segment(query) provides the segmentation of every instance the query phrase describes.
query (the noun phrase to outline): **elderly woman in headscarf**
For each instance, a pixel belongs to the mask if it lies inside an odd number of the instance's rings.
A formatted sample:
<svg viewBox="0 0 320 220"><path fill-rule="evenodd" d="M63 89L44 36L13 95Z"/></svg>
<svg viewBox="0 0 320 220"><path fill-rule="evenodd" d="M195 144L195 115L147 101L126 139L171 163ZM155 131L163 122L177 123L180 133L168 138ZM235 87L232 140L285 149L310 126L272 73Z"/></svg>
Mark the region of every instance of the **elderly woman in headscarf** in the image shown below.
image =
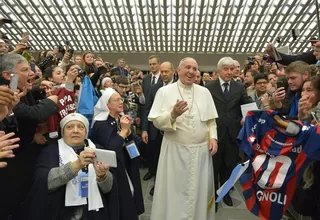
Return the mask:
<svg viewBox="0 0 320 220"><path fill-rule="evenodd" d="M83 115L76 113L72 113L63 118L60 123L62 138L58 140L58 143L47 147L41 153L35 171L34 183L25 206L25 213L23 219L42 220L46 219L55 220L118 220L117 205L117 195L112 193L116 188L113 179L113 175L109 170L108 165L102 162L96 161L94 164L95 153L92 149L97 147L87 138L88 132L89 122Z"/></svg>
<svg viewBox="0 0 320 220"><path fill-rule="evenodd" d="M101 97L98 101L94 109L92 136L91 138L94 143L101 145L105 149L115 151L117 156L117 168L112 169L118 185L119 191L119 211L121 220L138 220L138 216L144 212L144 208L139 169L140 165L139 158L139 153L135 145L136 136L133 135L130 130L131 118L127 115L123 115L123 100L120 95L113 88L106 88Z"/></svg>

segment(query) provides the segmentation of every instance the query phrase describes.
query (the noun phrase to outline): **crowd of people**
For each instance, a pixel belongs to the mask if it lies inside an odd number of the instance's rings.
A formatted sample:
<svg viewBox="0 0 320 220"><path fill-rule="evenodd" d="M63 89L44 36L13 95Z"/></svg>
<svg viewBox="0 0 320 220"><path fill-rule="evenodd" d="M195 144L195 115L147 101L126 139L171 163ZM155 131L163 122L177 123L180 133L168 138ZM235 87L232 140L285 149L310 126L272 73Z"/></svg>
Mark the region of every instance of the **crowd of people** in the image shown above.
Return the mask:
<svg viewBox="0 0 320 220"><path fill-rule="evenodd" d="M40 53L38 58L32 57L27 51L29 39L26 35L12 51L4 40L0 40L0 131L0 186L1 202L0 219L48 219L83 220L88 219L137 220L144 210L140 171L142 164L148 168L144 181L155 177L155 184L149 193L153 198L151 220L214 219L218 208L214 201L217 189L226 182L235 166L245 158L235 142L245 120L241 112L241 105L255 102L259 110L275 110L291 120L300 120L306 124L319 125L314 115L320 114L320 77L315 64L320 57L320 43L317 43L313 51L297 55L280 54L282 59L276 61L272 44L268 44L265 55L259 54L248 58L241 69L240 62L227 56L220 59L212 73L200 71L197 61L190 57L183 58L177 66L169 61L162 62L157 54L148 58L149 73L145 74L139 69L131 70L124 59L119 57L117 67L88 51L80 55L67 48L56 47ZM303 214L320 219L319 209L304 209L311 206L319 207L319 162L312 162L304 172L299 196L306 192L318 195L304 203L296 204L296 209ZM95 147L116 152L117 168L101 162L95 162ZM228 192L223 200L226 205L233 206L232 198ZM18 78L14 85L15 74Z"/></svg>

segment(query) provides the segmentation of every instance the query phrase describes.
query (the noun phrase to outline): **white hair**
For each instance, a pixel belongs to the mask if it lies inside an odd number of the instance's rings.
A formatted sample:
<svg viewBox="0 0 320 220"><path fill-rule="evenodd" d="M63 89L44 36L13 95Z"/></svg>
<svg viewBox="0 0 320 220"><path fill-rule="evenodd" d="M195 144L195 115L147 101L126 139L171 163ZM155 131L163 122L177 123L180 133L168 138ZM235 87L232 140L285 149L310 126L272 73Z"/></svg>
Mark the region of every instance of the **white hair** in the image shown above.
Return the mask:
<svg viewBox="0 0 320 220"><path fill-rule="evenodd" d="M235 60L234 60L230 57L225 57L221 58L218 62L217 67L217 69L221 69L222 67L227 65L228 66L232 66L230 65L234 66L235 64Z"/></svg>
<svg viewBox="0 0 320 220"><path fill-rule="evenodd" d="M194 58L190 57L186 57L182 59L179 64L179 68L181 68L185 61L189 59L194 60L195 61L197 65L197 70L198 68L198 64L196 60Z"/></svg>

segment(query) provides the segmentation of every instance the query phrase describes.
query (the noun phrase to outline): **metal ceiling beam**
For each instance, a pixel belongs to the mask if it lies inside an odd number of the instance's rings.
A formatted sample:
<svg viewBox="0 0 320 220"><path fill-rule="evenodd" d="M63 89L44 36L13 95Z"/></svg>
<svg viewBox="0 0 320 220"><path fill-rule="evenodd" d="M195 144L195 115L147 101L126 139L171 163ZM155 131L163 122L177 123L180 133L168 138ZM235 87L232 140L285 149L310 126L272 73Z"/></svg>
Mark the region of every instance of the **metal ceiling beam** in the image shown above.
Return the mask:
<svg viewBox="0 0 320 220"><path fill-rule="evenodd" d="M150 12L151 10L151 15L150 17L150 13L149 15L149 19L151 17L152 15L153 20L152 24L153 26L152 31L153 29L153 34L155 41L154 43L153 41L153 46L156 48L153 50L159 52L159 45L162 38L159 39L156 31L157 30L156 23L156 16L158 16L155 11L155 6L154 1L150 1L151 3L150 7L151 5ZM159 28L162 26L159 24ZM151 25L151 22L148 23ZM160 19L159 18L159 22L160 23Z"/></svg>
<svg viewBox="0 0 320 220"><path fill-rule="evenodd" d="M199 20L197 34L196 38L197 42L196 47L196 51L194 52L199 52L203 50L204 40L204 35L205 31L203 30L207 30L206 27L206 22L208 18L208 14L210 7L210 5L205 6L204 4L204 0L202 0L201 3L201 7L203 10L203 12L205 8L206 10L204 17L203 14ZM201 25L202 23L203 27L201 29ZM208 38L209 38L209 36L205 36ZM201 36L200 34L201 32Z"/></svg>
<svg viewBox="0 0 320 220"><path fill-rule="evenodd" d="M246 40L247 36L249 30L252 30L248 27L252 24L253 16L251 16L256 14L257 7L250 7L250 9L247 16L245 21L241 32L239 36L239 40L240 42L236 47L236 52L238 48L244 48L244 43L248 41ZM254 0L252 3L253 6L257 6L259 5L256 5L257 1L258 0ZM243 13L245 13L244 10ZM242 41L241 39L242 37ZM259 1L258 2L259 4Z"/></svg>
<svg viewBox="0 0 320 220"><path fill-rule="evenodd" d="M309 39L305 39L305 40L302 44L300 48L297 48L297 46L293 52L297 53L301 53L303 51L311 51L309 50L313 49L310 44L311 44L309 40L311 38L306 37ZM316 25L315 28L311 31L309 35L311 37L316 36L320 33L318 33L318 29ZM313 18L316 20L316 17ZM308 45L309 43L309 47Z"/></svg>
<svg viewBox="0 0 320 220"><path fill-rule="evenodd" d="M228 8L230 4L230 0L227 0L226 5L222 18L221 26L219 32L215 46L215 51L219 52L223 51L220 49L222 48L222 44L223 44L221 40L220 40L222 36L224 40L225 39L225 35L224 35L225 33L222 34L223 31L221 31L225 28L226 29L227 24L229 20L230 16L227 16L227 14ZM222 6L222 3L221 4Z"/></svg>
<svg viewBox="0 0 320 220"><path fill-rule="evenodd" d="M128 18L127 20L126 18L128 27L131 26L128 24L131 24L132 30L131 28L132 33L129 33L131 37L131 42L133 50L138 51L139 51L139 47L138 43L137 36L138 33L135 32L134 17L132 11L132 7L130 3L130 0L126 0L127 6L129 13L127 16L129 17L131 22L130 23ZM139 27L140 36L141 38L141 31ZM132 37L133 34L133 39ZM134 42L133 40L134 37ZM137 15L138 17L138 14Z"/></svg>
<svg viewBox="0 0 320 220"><path fill-rule="evenodd" d="M18 15L19 14L14 6L20 7L19 8L22 12L25 11L21 8L20 4L8 5L8 2L6 7L11 8L12 11ZM43 50L47 49L40 43L41 39L37 35L34 36L31 37L34 38L38 39L39 44L38 42L37 46ZM38 28L39 31L40 29L40 28L33 18L28 14L25 15L25 16L35 23ZM20 40L18 37L13 34L12 34L12 38L17 40L18 43ZM17 16L17 19L22 23L20 24L24 25L24 21L20 20L20 17ZM48 43L48 45L50 45L49 41L44 38L42 38L42 40ZM38 17L40 21L42 20L38 15ZM18 26L17 28L16 26L17 30L19 30ZM9 31L12 33L11 30ZM6 12L3 13L6 14ZM31 44L32 46L32 41ZM2 8L1 9L2 11ZM32 30L31 31L32 33Z"/></svg>
<svg viewBox="0 0 320 220"><path fill-rule="evenodd" d="M168 31L166 27L166 23L165 25L162 18L162 15L165 16L164 12L163 15L161 10L162 6L160 0L158 0L158 12L159 22L158 20L159 26L160 40L159 45L160 43L160 51L166 51L164 47L165 44L167 48L168 41L165 41L165 37L164 37L166 32Z"/></svg>
<svg viewBox="0 0 320 220"><path fill-rule="evenodd" d="M211 30L212 28L212 26L214 22L217 24L214 27L212 34L214 35L214 34L217 30L217 26L219 14L219 12L221 9L222 4L220 2L219 9L218 8L217 13L215 14L214 13L217 7L217 1L214 1L214 7L212 9L212 13L213 11L214 16L211 17L210 24ZM205 50L206 54L210 48L210 52L213 46L214 41L214 37L213 35L211 42L209 42L209 39L211 38L207 38L207 41ZM217 52L216 47L215 49L211 51L213 52ZM215 18L215 21L214 20Z"/></svg>
<svg viewBox="0 0 320 220"><path fill-rule="evenodd" d="M188 45L190 42L190 46L192 49L192 45L190 41L190 30L194 31L194 28L190 28L192 22L194 27L195 20L191 21L191 17L195 15L193 14L191 14L192 6L192 1L193 0L189 0L187 8L187 12L186 16L187 20L185 24L186 24L187 27L185 32L184 34L184 38L186 38L182 41L185 43L184 49L182 49L183 52L187 52L188 50ZM197 6L196 4L192 7L196 8ZM182 31L185 29L183 28L181 31Z"/></svg>
<svg viewBox="0 0 320 220"><path fill-rule="evenodd" d="M145 51L149 51L149 45L148 45L149 43L147 39L147 32L146 25L145 16L148 14L144 14L143 9L145 7L146 7L148 11L148 9L146 5L143 5L142 0L139 0L139 6L142 26L143 26L142 33L144 33L144 43L146 43L142 46L145 48Z"/></svg>
<svg viewBox="0 0 320 220"><path fill-rule="evenodd" d="M103 47L104 47L103 49L101 48L100 47L99 42L97 42L98 46L98 48L100 48L100 51L106 50L107 45L106 44L106 39L105 35L103 31L102 20L100 20L98 12L93 0L89 0L90 4L88 5L94 6L92 9L94 13L92 14L93 19L96 24L98 31L99 36L102 42ZM110 50L110 48L108 45L108 49ZM101 15L103 15L102 13L101 11ZM88 0L87 0L87 4L88 2ZM92 12L91 9L90 11Z"/></svg>
<svg viewBox="0 0 320 220"><path fill-rule="evenodd" d="M233 2L232 0L232 6L228 0L226 7L227 6L229 5L230 9L229 15L227 16L227 20L224 22L223 22L225 26L226 27L222 28L224 30L222 35L224 40L224 43L226 43L225 51L227 52L231 52L231 49L230 51L226 51L228 47L228 43L233 43L229 40L231 40L231 31L233 30L232 28L234 27L236 19L234 18L233 24L231 30L228 29L228 25L230 21L235 4L234 0ZM223 43L221 43L219 49L219 51L223 51L222 49ZM237 8L236 15L239 13L240 9L241 8ZM229 36L227 35L227 31L229 31ZM227 10L224 12L227 13ZM222 32L221 30L220 34Z"/></svg>
<svg viewBox="0 0 320 220"><path fill-rule="evenodd" d="M104 35L105 44L109 51L113 51L111 49L110 43L112 43L114 48L115 48L114 44L112 40L108 41L108 39L105 35L108 34L108 37L109 35L110 39L112 39L112 35L110 29L112 28L108 28L108 25L111 25L107 22L105 14L103 13L104 9L103 9L101 4L99 4L99 5L101 12L103 21L101 22L104 22L106 26L106 30L103 30L103 26L101 30L104 31ZM106 32L107 29L107 33Z"/></svg>
<svg viewBox="0 0 320 220"><path fill-rule="evenodd" d="M180 6L179 0L177 0L176 3L175 9L176 13L175 12L176 17L175 22L175 47L174 51L178 52L176 51L180 50L178 49L179 35L180 37L179 32L179 22L177 18L181 15L182 17L182 14L179 14L179 10ZM181 20L180 22L182 22Z"/></svg>
<svg viewBox="0 0 320 220"><path fill-rule="evenodd" d="M313 6L312 1L313 0L309 0L302 8L301 12L298 13L295 20L291 22L290 26L288 28L288 32L284 35L282 39L282 43L286 44L290 44L291 43L290 40L292 39L291 34L291 30L295 28L295 26L301 22L302 22L303 16L298 16L301 15L305 15L312 6ZM310 23L310 21L306 21L304 24L306 25ZM299 6L297 5L293 8L295 9ZM311 17L310 13L309 16ZM292 4L291 6L293 6Z"/></svg>
<svg viewBox="0 0 320 220"><path fill-rule="evenodd" d="M76 2L75 0L75 4L79 3L79 7L83 14L82 15L82 20L84 25L88 32L90 36L86 36L84 37L88 40L88 44L91 51L92 51L92 48L90 44L89 43L91 40L95 47L95 48L99 48L97 44L95 43L98 41L96 37L94 32L89 25L90 23L89 19L88 18L89 14L86 14L85 8L82 1Z"/></svg>
<svg viewBox="0 0 320 220"><path fill-rule="evenodd" d="M181 6L182 10L181 17L181 29L179 30L180 32L180 43L179 50L176 51L179 52L183 51L183 43L187 43L185 42L186 40L184 39L185 33L184 34L185 26L184 28L185 20L185 15L186 17L185 8L185 1L182 1L182 5Z"/></svg>
<svg viewBox="0 0 320 220"><path fill-rule="evenodd" d="M268 37L273 37L271 33L273 31L274 31L276 35L275 36L276 38L278 34L277 30L274 29L274 24L276 24L279 19L280 15L282 15L281 11L282 11L285 6L285 4L281 5L283 6L277 6L272 15L270 14L271 19L270 19L268 24L266 25L269 27L268 32L264 34L265 38L263 38L267 41L264 41L264 43L268 42L268 40L265 39ZM280 3L282 2L277 2ZM260 41L263 42L262 40Z"/></svg>
<svg viewBox="0 0 320 220"><path fill-rule="evenodd" d="M238 5L236 12L234 16L234 21L232 23L231 30L228 29L230 31L229 33L228 40L226 40L226 48L230 48L230 51L227 52L231 52L232 51L231 47L232 49L232 45L234 42L234 38L236 35L237 34L235 30L234 32L235 29L234 29L237 24L237 16L239 15L241 8L241 7L242 6ZM229 14L229 16L230 18L233 14L234 3L233 1L233 6L231 10L231 14ZM225 28L225 32L227 30L227 28ZM226 32L223 34L226 35ZM239 3L241 4L241 0Z"/></svg>
<svg viewBox="0 0 320 220"><path fill-rule="evenodd" d="M234 24L235 23L237 24L232 26L231 35L232 37L230 41L229 41L227 46L229 46L229 42L230 42L230 46L237 41L235 41L235 37L237 36L237 33L239 29L240 24L242 23L241 20L243 19L241 19L244 15L244 11L246 4L247 6L248 0L244 1L240 1L239 3L240 3L238 6L240 10L242 7L242 12L240 17L239 14L240 16L240 11L237 10L237 13L233 16L235 16ZM235 51L234 51L236 54L237 50L236 52L236 48L235 46ZM234 30L235 25L236 27ZM239 36L238 36L239 38L241 37Z"/></svg>
<svg viewBox="0 0 320 220"><path fill-rule="evenodd" d="M117 51L120 51L119 42L117 38L116 37L115 29L113 28L113 24L116 22L112 22L110 15L112 14L107 10L111 7L106 5L106 1L102 0L103 7L100 9L104 9L102 10L102 14L106 15L106 17L108 20L108 22L106 22L109 26L108 30L109 36L111 40L110 43L112 43L113 47L114 48L116 49L117 47Z"/></svg>
<svg viewBox="0 0 320 220"><path fill-rule="evenodd" d="M80 44L79 46L77 39L74 36L71 31L72 30L70 25L68 21L63 17L60 15L59 14L55 16L56 15L51 14L53 18L56 23L59 23L56 18L56 16L59 16L62 23L64 21L66 29L66 30L71 38L72 39L66 39L68 40L72 40L73 44L76 44L77 47L80 48ZM55 7L62 15L63 13L61 9L57 3L58 2L54 1L51 0L52 6L55 5L57 6Z"/></svg>
<svg viewBox="0 0 320 220"><path fill-rule="evenodd" d="M116 7L112 7L113 13L118 16L120 22L118 23L117 21L117 27L119 31L119 36L121 38L122 44L124 44L125 44L125 46L123 45L123 48L126 46L126 50L124 48L124 52L125 51L129 51L130 53L129 43L128 45L127 35L126 31L127 31L124 27L123 22L124 24L123 17L124 14L121 14L120 9L121 6L118 4L118 0L114 0L114 6ZM130 33L129 35L131 41L132 41L132 37ZM116 11L118 13L115 13L115 9ZM121 34L120 31L122 32ZM121 29L120 28L121 26ZM128 28L129 30L129 27Z"/></svg>
<svg viewBox="0 0 320 220"><path fill-rule="evenodd" d="M308 38L309 40L310 39L312 35L311 34L312 30L310 32L308 36L305 36L307 39L301 39L303 36L304 38L305 32L308 30L310 30L310 26L315 23L311 22L316 20L316 10L310 17L310 21L308 22L306 22L306 24L300 34L300 37L298 37L296 41L291 43L290 48L296 49L296 52L300 52L306 45L308 43ZM302 42L300 41L302 40L306 41L300 46L302 47L298 48L297 47L298 42ZM317 30L317 25L314 26L316 27L312 28Z"/></svg>
<svg viewBox="0 0 320 220"><path fill-rule="evenodd" d="M170 41L169 43L168 32L169 32L168 25L168 14L167 10L169 7L167 4L167 0L163 0L163 8L164 14L163 12L164 19L164 23L163 21L164 27L164 28L161 32L163 31L164 33L164 38L161 38L166 42L165 46L166 44L165 48L162 43L161 47L162 45L162 50L166 52L167 52L170 50L168 49L170 44L172 43ZM160 6L160 2L159 0L159 4ZM172 41L172 36L171 39ZM172 26L171 27L172 29ZM172 33L172 30L171 31Z"/></svg>
<svg viewBox="0 0 320 220"><path fill-rule="evenodd" d="M255 43L262 25L264 23L260 22L263 21L267 15L269 10L267 10L268 6L270 6L269 2L265 2L265 4L266 5L262 6L262 12L266 12L264 13L260 13L260 15L258 21L256 23L255 28L253 28L253 30L250 36L248 36L248 39L251 39L248 44L247 48L250 48L249 51L254 51L252 50L254 43ZM257 48L254 49L257 50Z"/></svg>
<svg viewBox="0 0 320 220"><path fill-rule="evenodd" d="M74 16L75 14L74 8L71 5L69 1L65 1L66 5L67 4L69 11L70 9L72 14L71 18L73 19L75 25L78 29L79 33L81 33L81 27L80 25L81 23L77 16ZM83 46L79 46L79 50L88 50L89 46L88 45L89 42L88 42L87 38L83 37L85 36L81 34L78 36L80 36L82 40L84 45L87 48L80 48ZM79 42L77 43L80 45L82 45ZM79 12L80 14L80 11Z"/></svg>

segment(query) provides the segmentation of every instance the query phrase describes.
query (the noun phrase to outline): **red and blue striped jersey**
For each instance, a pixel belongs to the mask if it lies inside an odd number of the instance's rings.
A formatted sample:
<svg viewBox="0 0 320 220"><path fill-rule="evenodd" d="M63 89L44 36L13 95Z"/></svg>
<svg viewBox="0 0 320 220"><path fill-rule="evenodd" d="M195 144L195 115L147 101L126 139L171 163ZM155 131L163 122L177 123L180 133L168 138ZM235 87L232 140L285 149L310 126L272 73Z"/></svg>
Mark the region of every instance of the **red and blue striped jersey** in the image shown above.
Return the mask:
<svg viewBox="0 0 320 220"><path fill-rule="evenodd" d="M245 122L238 136L237 141L239 146L250 159L250 164L248 168L240 178L240 182L242 186L247 208L255 215L263 219L280 220L291 201L296 188L300 185L302 173L311 160L320 160L320 127L306 126L297 122L292 122L299 126L298 134L292 135L288 134L285 130L278 127L272 118L278 113L274 111L249 111L246 117ZM284 120L282 116L278 115Z"/></svg>

